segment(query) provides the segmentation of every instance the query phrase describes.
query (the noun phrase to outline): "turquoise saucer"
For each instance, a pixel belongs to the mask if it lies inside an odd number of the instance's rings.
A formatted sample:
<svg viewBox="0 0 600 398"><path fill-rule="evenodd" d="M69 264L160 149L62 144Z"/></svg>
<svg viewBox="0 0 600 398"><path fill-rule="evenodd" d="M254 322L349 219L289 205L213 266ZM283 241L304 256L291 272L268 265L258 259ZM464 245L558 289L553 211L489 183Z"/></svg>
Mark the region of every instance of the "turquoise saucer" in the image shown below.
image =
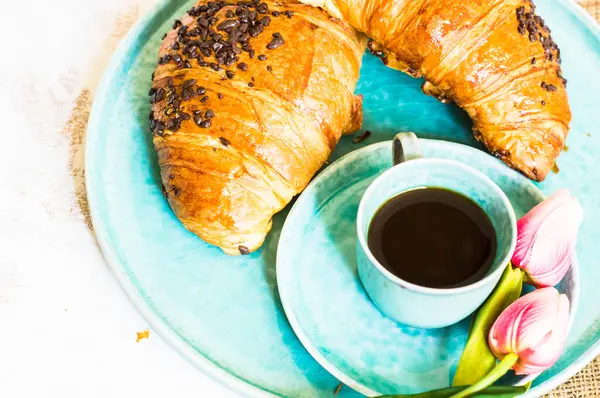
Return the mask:
<svg viewBox="0 0 600 398"><path fill-rule="evenodd" d="M466 342L471 318L443 329L418 329L399 324L382 315L370 300L361 283L356 268L356 218L358 205L365 190L378 175L391 167L391 140L368 146L346 155L331 165L316 178L296 201L283 226L277 252L277 282L282 303L289 321L299 339L311 355L326 369L343 383L368 396L399 393L409 394L450 386L456 365ZM464 145L435 140L420 139L420 146L425 157L453 159L468 164L489 176L507 195L518 218L545 198L542 192L527 179L503 165L500 161L481 151ZM578 267L576 263L557 288L571 299L571 324L575 315L578 302ZM513 378L509 383L520 384L526 382L525 378Z"/></svg>

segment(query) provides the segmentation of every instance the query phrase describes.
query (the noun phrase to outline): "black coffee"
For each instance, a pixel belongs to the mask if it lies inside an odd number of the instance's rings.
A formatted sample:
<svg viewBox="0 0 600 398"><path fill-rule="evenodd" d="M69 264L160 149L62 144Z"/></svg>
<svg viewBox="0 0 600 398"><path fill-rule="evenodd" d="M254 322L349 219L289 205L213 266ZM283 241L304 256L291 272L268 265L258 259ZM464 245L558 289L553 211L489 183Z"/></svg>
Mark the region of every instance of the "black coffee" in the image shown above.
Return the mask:
<svg viewBox="0 0 600 398"><path fill-rule="evenodd" d="M379 209L370 224L368 236L368 245L375 258L389 271L403 280L422 286L438 288L448 288L466 285L482 278L492 265L496 252L496 234L490 219L480 207L470 199L460 194L441 188L425 188L408 191L392 198Z"/></svg>

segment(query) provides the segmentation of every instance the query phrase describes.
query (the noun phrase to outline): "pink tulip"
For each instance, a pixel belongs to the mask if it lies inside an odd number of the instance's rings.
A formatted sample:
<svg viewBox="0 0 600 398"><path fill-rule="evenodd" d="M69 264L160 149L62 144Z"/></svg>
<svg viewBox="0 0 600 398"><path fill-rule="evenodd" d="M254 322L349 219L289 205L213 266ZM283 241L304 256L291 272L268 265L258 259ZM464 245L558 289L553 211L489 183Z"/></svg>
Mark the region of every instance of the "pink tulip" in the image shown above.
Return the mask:
<svg viewBox="0 0 600 398"><path fill-rule="evenodd" d="M516 374L537 374L547 369L553 365L562 353L567 333L569 310L569 301L566 295L560 294L554 287L546 287L532 292L518 299L503 311L490 330L488 342L493 353L500 360L510 354L515 354L519 357L512 367Z"/></svg>
<svg viewBox="0 0 600 398"><path fill-rule="evenodd" d="M563 189L557 192L536 206L517 222L517 242L515 251L512 258L513 265L524 270L532 284L539 287L553 286L560 282L570 267L574 259L578 230L583 218L583 211L577 199L571 196L569 190Z"/></svg>

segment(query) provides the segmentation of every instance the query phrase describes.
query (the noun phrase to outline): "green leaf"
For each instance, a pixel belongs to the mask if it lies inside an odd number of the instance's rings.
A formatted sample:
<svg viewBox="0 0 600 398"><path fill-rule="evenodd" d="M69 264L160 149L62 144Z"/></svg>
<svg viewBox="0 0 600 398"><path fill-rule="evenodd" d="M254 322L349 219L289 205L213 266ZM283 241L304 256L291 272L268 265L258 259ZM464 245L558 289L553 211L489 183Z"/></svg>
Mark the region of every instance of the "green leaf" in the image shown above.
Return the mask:
<svg viewBox="0 0 600 398"><path fill-rule="evenodd" d="M526 392L529 386L521 386L517 387L509 386L492 386L469 396L473 398L514 398ZM392 395L382 396L378 398L450 398L455 394L467 388L469 386L460 386L458 387L451 387L417 394L407 395Z"/></svg>
<svg viewBox="0 0 600 398"><path fill-rule="evenodd" d="M495 289L478 311L472 326L466 346L459 361L452 385L454 386L469 385L474 384L481 379L493 369L496 364L496 359L488 345L488 334L494 322L505 309L520 296L523 282L523 272L509 263Z"/></svg>

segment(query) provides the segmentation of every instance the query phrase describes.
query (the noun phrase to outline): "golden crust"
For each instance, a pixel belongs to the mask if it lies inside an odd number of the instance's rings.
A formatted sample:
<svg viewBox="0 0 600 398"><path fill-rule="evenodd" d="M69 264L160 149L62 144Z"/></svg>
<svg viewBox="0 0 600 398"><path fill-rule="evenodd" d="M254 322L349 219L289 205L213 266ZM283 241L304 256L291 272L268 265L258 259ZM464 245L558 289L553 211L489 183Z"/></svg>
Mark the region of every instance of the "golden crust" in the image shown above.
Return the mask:
<svg viewBox="0 0 600 398"><path fill-rule="evenodd" d="M216 62L214 50L210 56L202 55L199 48L190 53L189 41L182 44L178 33L183 25L188 32L199 26L199 8L184 17L163 40L153 80L152 128L163 181L170 205L185 227L209 243L219 246L228 254L246 254L259 248L271 226L271 218L307 185L313 175L324 163L345 129L359 129L362 117L361 99L353 96L365 43L364 37L347 24L331 18L323 11L295 2L283 3L266 1L270 11L291 11L290 16L259 13L258 19L268 15L270 22L263 32L248 40L255 52L252 59L248 51L242 51L233 65L212 69L209 64ZM231 18L237 6L224 6L213 13L216 20L210 27L227 40L228 33L216 28L221 22ZM285 43L275 50L266 48L278 32ZM196 30L189 40L201 42ZM212 118L206 116L207 109L215 113ZM207 5L206 1L199 1L196 6ZM244 71L235 65L245 63ZM200 66L203 59L208 65Z"/></svg>
<svg viewBox="0 0 600 398"><path fill-rule="evenodd" d="M356 28L372 37L377 44L370 45L372 51L387 54L383 59L390 66L426 80L423 91L445 101L452 100L468 112L473 121L475 135L495 155L530 178L542 181L553 166L564 145L571 117L566 90L566 81L561 77L560 54L541 18L535 14L535 9L531 1L519 0L413 0L303 0L308 4L322 7L337 17L346 19Z"/></svg>

